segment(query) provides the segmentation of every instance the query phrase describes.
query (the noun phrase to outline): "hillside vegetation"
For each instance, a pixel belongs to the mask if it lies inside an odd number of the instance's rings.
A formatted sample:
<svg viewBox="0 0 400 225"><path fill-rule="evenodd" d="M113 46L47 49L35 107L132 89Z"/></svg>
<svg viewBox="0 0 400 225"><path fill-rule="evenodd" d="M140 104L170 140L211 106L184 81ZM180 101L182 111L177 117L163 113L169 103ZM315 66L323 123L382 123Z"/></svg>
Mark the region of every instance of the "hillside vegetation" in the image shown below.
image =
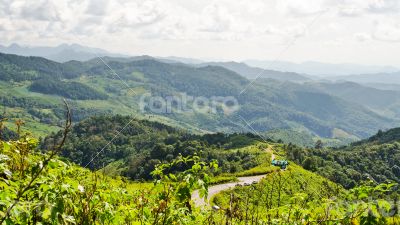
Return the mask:
<svg viewBox="0 0 400 225"><path fill-rule="evenodd" d="M395 184L367 185L347 191L340 186L293 164L285 171L274 170L263 181L256 185L236 188L231 192L224 192L214 198L214 202L220 205L220 209L215 211L207 208L198 208L191 199L191 193L198 188L201 197L207 197L207 192L211 179L218 169L220 161L203 162L198 156L179 156L168 162L157 164L151 173L155 184L143 183L133 183L125 178L118 176L112 178L106 175L103 170L92 172L57 156L62 150L63 143L68 145L69 139L53 140L53 147L45 153L41 152L37 140L25 134L19 134L18 140L0 141L0 224L154 224L255 224L304 224L398 224L398 213L390 201L390 197L396 196ZM204 138L209 143L231 146L239 140L241 145L250 143L242 141L252 137L238 136L218 136L210 135L196 138ZM139 131L145 133L147 129L155 132L180 133L164 125L145 121L134 121L138 124L133 127L131 132ZM90 133L102 134L103 130L81 124L77 129L90 128ZM69 131L68 125L64 132L63 138ZM239 152L239 150L229 150L233 152ZM115 117L120 120L125 117ZM253 149L252 154L258 153ZM279 149L279 154L284 153Z"/></svg>
<svg viewBox="0 0 400 225"><path fill-rule="evenodd" d="M74 126L68 137L67 142L61 151L61 155L78 164L96 170L106 167L109 172L118 175L123 175L132 179L151 179L151 173L157 164L168 163L181 156L187 157L193 155L199 156L203 161L208 162L215 160L219 161L220 172L236 173L260 165L257 155L261 154L265 145L260 145L255 149L247 149L243 147L259 144L260 139L252 134L233 134L227 135L220 133L200 136L176 129L157 122L141 121L128 116L116 116L105 116L93 117L82 121ZM42 149L51 149L54 142L62 137L62 132L43 138Z"/></svg>
<svg viewBox="0 0 400 225"><path fill-rule="evenodd" d="M292 164L286 171L280 171L269 174L259 183L248 186L237 187L220 193L213 198L213 203L224 209L226 213L226 217L221 218L215 217L219 224L227 223L236 224L260 223L263 224L396 224L400 222L398 217L393 214L393 206L390 206L390 196L395 193L393 184L382 184L377 186L371 185L360 186L350 190L345 190L339 185L331 182L320 176L314 174ZM369 205L369 200L380 198L373 205ZM385 202L384 198L388 198ZM368 211L364 210L368 207Z"/></svg>
<svg viewBox="0 0 400 225"><path fill-rule="evenodd" d="M106 114L110 112L128 115L134 113L149 118L199 133L206 131L237 132L249 132L244 122L238 118L243 118L251 124L254 129L261 132L277 129L286 129L305 130L313 136L323 138L333 138L339 141L369 136L378 128L385 129L391 127L396 120L389 117L380 115L362 106L305 86L301 84L282 82L271 79L261 79L246 90L243 94L238 95L251 81L234 72L218 66L208 66L196 68L188 65L173 63L165 63L150 59L136 59L131 61L127 59L111 58L106 59L113 72L98 59L82 62L74 61L59 63L38 57L23 57L14 55L0 54L0 96L9 118L21 118L29 121L31 130L45 133L54 130L62 116L57 110L60 97L69 98L74 109L75 122L91 115ZM158 113L147 110L141 111L139 106L140 98L144 93L154 96L181 96L183 92L192 97L235 96L240 106L240 110L228 115L221 109L216 114L208 112L189 112L178 113L175 109L170 113ZM346 135L338 137L335 135L337 130ZM188 102L189 109L192 102Z"/></svg>
<svg viewBox="0 0 400 225"><path fill-rule="evenodd" d="M309 170L317 173L327 178L348 188L352 188L366 180L371 180L376 183L389 182L400 182L400 168L398 164L400 161L400 129L396 128L384 132L380 131L375 135L368 139L340 148L333 149L329 148L325 149L307 149L301 148L291 145L286 145L286 150L289 158Z"/></svg>

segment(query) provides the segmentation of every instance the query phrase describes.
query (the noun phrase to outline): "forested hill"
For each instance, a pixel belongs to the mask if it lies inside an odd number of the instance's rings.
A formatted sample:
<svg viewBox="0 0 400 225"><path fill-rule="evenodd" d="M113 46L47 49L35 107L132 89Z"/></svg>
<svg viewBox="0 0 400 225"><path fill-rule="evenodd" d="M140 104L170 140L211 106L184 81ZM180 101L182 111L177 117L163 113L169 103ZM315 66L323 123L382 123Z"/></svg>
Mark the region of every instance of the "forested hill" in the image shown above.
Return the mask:
<svg viewBox="0 0 400 225"><path fill-rule="evenodd" d="M208 134L201 136L188 133L165 125L157 122L144 121L135 119L133 117L116 115L114 116L104 116L92 117L82 121L74 126L63 148L61 155L80 165L96 170L105 167L112 170L119 175L123 175L135 179L151 179L150 173L158 163L166 163L171 161L180 155L185 156L198 155L205 161L209 161L215 159L219 162L222 172L239 172L257 165L256 156L251 152L245 152L229 151L229 149L237 148L250 145L261 139L251 134L234 134L226 135L221 133L213 134ZM50 135L43 140L41 146L42 149L51 149L54 143L62 136L62 131L56 134Z"/></svg>
<svg viewBox="0 0 400 225"><path fill-rule="evenodd" d="M0 54L0 100L3 106L10 108L11 117L17 117L30 121L33 130L40 128L44 130L51 126L56 126L62 117L55 103L60 103L60 96L69 99L74 110L75 119L79 120L95 114L116 113L128 115L134 113L150 115L156 120L195 131L247 132L251 130L241 118L245 119L256 131L264 132L273 129L290 129L307 132L312 135L323 138L350 139L369 136L378 130L393 127L399 121L389 117L380 115L360 105L296 83L278 81L271 79L261 79L249 86L249 80L230 70L217 66L208 66L197 68L183 64L165 63L150 59L136 60L132 61L108 58L107 61L113 72L99 60L92 60L85 62L72 61L65 63L53 62L43 58ZM176 111L167 114L148 111L140 111L139 102L144 93L156 96L181 96L183 93L195 97L231 96L237 98L240 109L228 115L220 110L215 114L208 111L180 113ZM239 94L245 87L249 88L244 93ZM189 109L192 102L188 102Z"/></svg>
<svg viewBox="0 0 400 225"><path fill-rule="evenodd" d="M43 78L73 78L80 75L84 70L81 63L72 61L64 64L56 62L40 57L35 57L33 56L27 57L9 54L0 53L0 69L1 73L0 80L12 80L16 81L33 80Z"/></svg>
<svg viewBox="0 0 400 225"><path fill-rule="evenodd" d="M106 99L107 95L94 89L93 88L81 83L72 81L67 82L62 79L72 79L78 77L85 71L82 63L72 61L64 64L55 62L39 57L23 57L21 56L4 54L0 53L0 80L9 82L12 81L17 82L30 81L31 83L28 88L31 91L46 94L52 94L61 96L72 99L79 99L83 100L88 99Z"/></svg>
<svg viewBox="0 0 400 225"><path fill-rule="evenodd" d="M392 142L395 142L400 141L400 128L395 128L385 131L379 130L377 134L374 135L367 139L357 142L354 143L353 146L369 144L388 144Z"/></svg>
<svg viewBox="0 0 400 225"><path fill-rule="evenodd" d="M310 170L328 178L334 182L342 184L344 187L351 188L365 181L370 180L375 183L392 182L400 183L400 128L395 128L384 132L380 131L375 135L369 138L341 148L309 149L300 148L292 145L286 147L289 159L300 164L306 169Z"/></svg>

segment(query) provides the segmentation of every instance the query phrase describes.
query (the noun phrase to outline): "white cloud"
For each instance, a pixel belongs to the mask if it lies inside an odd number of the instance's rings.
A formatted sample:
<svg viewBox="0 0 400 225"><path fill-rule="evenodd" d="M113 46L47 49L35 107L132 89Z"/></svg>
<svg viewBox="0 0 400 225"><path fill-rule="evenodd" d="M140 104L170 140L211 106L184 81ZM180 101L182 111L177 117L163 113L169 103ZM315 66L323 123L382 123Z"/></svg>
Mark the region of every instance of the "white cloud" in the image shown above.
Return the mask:
<svg viewBox="0 0 400 225"><path fill-rule="evenodd" d="M339 47L343 46L344 42L344 39L342 38L334 38L336 39L331 39L323 42L323 45L331 47Z"/></svg>
<svg viewBox="0 0 400 225"><path fill-rule="evenodd" d="M287 28L286 27L285 34L288 36L293 38L297 38L305 36L307 33L307 28L305 24L298 24L291 26Z"/></svg>
<svg viewBox="0 0 400 225"><path fill-rule="evenodd" d="M380 41L393 42L400 42L400 23L396 21L397 22L391 21L386 21L382 22L376 22L375 27L373 34L373 38Z"/></svg>
<svg viewBox="0 0 400 225"><path fill-rule="evenodd" d="M339 6L338 9L339 15L344 16L351 17L355 16L359 16L363 14L365 10L364 8L361 8L357 6L353 5L347 5L343 6Z"/></svg>
<svg viewBox="0 0 400 225"><path fill-rule="evenodd" d="M86 10L86 13L91 15L98 16L103 16L107 14L108 12L109 0L90 0Z"/></svg>
<svg viewBox="0 0 400 225"><path fill-rule="evenodd" d="M3 31L11 31L12 29L12 22L10 20L3 18L0 17L0 30Z"/></svg>
<svg viewBox="0 0 400 225"><path fill-rule="evenodd" d="M267 6L265 2L261 0L254 0L250 1L246 0L238 0L238 8L239 6L241 10L245 10L249 13L253 15L262 15L266 10Z"/></svg>
<svg viewBox="0 0 400 225"><path fill-rule="evenodd" d="M52 1L46 0L38 0L36 1L15 1L11 2L8 6L9 13L16 18L23 19L39 20L46 21L52 21L57 20L59 19L58 12L57 8L55 6Z"/></svg>
<svg viewBox="0 0 400 225"><path fill-rule="evenodd" d="M275 26L270 24L266 25L266 26L264 30L264 33L274 35L278 34L282 34L282 31Z"/></svg>
<svg viewBox="0 0 400 225"><path fill-rule="evenodd" d="M140 50L145 53L150 49L157 55L175 55L174 49L181 49L193 46L194 51L189 51L193 56L216 57L221 56L225 58L240 57L245 54L249 56L274 57L274 52L281 52L282 44L301 38L290 48L297 48L295 54L299 61L310 59L309 57L332 56L331 52L340 52L344 55L352 49L355 41L369 43L362 46L364 49L381 48L396 44L400 40L399 27L400 15L399 0L251 0L205 0L199 1L193 0L36 0L0 0L0 42L7 44L11 42L19 42L23 44L54 43L54 44L73 41L109 49L135 52ZM399 49L389 47L388 52L394 52ZM315 47L311 53L309 45ZM353 60L362 60L362 56ZM374 25L373 21L381 21ZM313 24L314 18L318 18ZM291 54L290 50L285 54Z"/></svg>
<svg viewBox="0 0 400 225"><path fill-rule="evenodd" d="M398 0L369 0L368 11L375 13L399 13L400 7L400 1Z"/></svg>
<svg viewBox="0 0 400 225"><path fill-rule="evenodd" d="M371 35L366 33L356 33L354 36L355 39L360 42L364 42L370 40L371 40Z"/></svg>
<svg viewBox="0 0 400 225"><path fill-rule="evenodd" d="M231 14L226 8L216 4L212 4L205 7L201 15L201 21L200 29L201 31L212 32L221 32L230 31L234 20L232 15Z"/></svg>
<svg viewBox="0 0 400 225"><path fill-rule="evenodd" d="M305 1L295 0L279 0L278 2L277 0L276 8L278 11L287 15L296 16L305 16L319 13L323 11L327 10L328 1L324 0L309 0Z"/></svg>
<svg viewBox="0 0 400 225"><path fill-rule="evenodd" d="M336 2L336 7L338 7L339 15L346 16L357 16L364 15L369 13L373 14L377 14L400 13L400 1L396 0L344 0Z"/></svg>

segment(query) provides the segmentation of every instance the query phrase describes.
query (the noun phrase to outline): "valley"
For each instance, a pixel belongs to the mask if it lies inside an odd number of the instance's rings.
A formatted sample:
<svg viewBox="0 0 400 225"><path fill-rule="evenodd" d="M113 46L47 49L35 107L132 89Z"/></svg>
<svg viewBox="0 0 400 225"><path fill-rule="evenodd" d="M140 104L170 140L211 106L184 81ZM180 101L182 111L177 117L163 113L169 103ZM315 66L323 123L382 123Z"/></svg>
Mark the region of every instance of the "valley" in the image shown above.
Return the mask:
<svg viewBox="0 0 400 225"><path fill-rule="evenodd" d="M386 100L393 99L386 109L375 103L373 98L357 99L342 95L335 95L333 90L329 92L310 84L262 78L255 84L250 86L244 95L239 94L251 81L234 72L218 66L193 67L189 65L161 62L154 59L145 59L123 60L119 58L109 58L105 60L114 70L115 75L98 59L82 62L74 61L59 63L36 57L24 57L13 55L1 54L1 72L0 74L3 110L10 117L19 117L28 121L31 130L44 133L54 131L63 117L59 109L61 98L68 98L74 110L74 121L79 121L91 115L108 114L136 115L140 118L158 121L198 133L213 132L250 132L254 129L261 133L273 133L272 137L279 139L279 134L291 136L299 134L310 137L314 143L318 138L330 145L344 144L370 136L378 129L394 128L398 122L396 107L398 99L398 92L379 91ZM231 96L236 99L239 109L227 116L221 109L214 114L207 110L193 112L189 110L180 111L172 105L171 112L152 112L140 105L145 98L165 98L169 96L178 96L181 100L187 97L200 98L209 98L221 96ZM349 93L350 96L365 96L364 92L375 89L360 88L359 93ZM337 83L335 89L346 88L346 83ZM187 106L190 110L195 102L188 101ZM245 124L251 124L252 129ZM302 144L300 140L296 144Z"/></svg>

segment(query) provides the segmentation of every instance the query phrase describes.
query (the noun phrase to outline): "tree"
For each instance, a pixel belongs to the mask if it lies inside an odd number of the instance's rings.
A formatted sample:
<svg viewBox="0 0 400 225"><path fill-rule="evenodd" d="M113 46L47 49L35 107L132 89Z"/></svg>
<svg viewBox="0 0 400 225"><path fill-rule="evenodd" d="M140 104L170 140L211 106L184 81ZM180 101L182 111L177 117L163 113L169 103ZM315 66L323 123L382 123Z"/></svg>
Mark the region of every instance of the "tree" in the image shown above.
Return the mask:
<svg viewBox="0 0 400 225"><path fill-rule="evenodd" d="M322 149L323 148L323 144L321 140L318 140L315 144L315 148L318 149Z"/></svg>

